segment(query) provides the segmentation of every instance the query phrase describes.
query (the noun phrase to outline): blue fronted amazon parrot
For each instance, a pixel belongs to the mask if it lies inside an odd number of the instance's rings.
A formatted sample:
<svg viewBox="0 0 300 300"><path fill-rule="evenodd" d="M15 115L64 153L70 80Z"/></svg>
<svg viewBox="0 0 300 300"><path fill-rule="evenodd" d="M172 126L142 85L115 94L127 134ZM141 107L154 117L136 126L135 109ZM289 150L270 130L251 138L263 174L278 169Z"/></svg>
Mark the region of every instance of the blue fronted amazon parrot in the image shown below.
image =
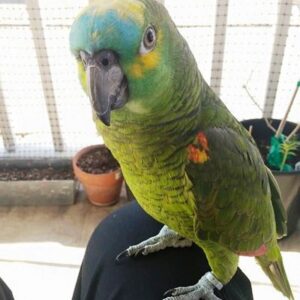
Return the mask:
<svg viewBox="0 0 300 300"><path fill-rule="evenodd" d="M147 254L168 247L190 246L192 241L204 250L211 268L196 284L171 290L166 299L170 300L181 299L218 299L214 294L214 288L220 289L231 280L237 269L240 254L254 256L275 287L290 299L294 298L284 268L277 239L286 234L286 215L280 199L280 191L271 173L265 165L253 139L234 117L205 81L186 42L177 29L164 6L154 0L96 0L91 2L74 21L70 34L70 47L77 60L81 84L90 98L96 127L111 151L120 164L126 181L142 208L154 218L166 225L157 236L126 249L125 255Z"/></svg>

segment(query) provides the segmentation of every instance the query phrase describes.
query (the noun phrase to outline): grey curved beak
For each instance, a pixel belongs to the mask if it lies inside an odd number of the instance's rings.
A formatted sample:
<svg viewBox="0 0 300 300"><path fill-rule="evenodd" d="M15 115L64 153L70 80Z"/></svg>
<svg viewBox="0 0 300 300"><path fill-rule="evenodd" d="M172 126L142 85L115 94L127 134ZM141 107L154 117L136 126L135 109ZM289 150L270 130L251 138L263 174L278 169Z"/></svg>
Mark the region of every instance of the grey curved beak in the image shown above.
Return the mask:
<svg viewBox="0 0 300 300"><path fill-rule="evenodd" d="M110 126L111 116L111 111L123 107L127 101L128 97L128 87L127 80L118 62L116 55L112 51L104 50L95 55L94 57L90 57L87 61L86 67L88 92L91 100L92 105L97 116L105 125Z"/></svg>

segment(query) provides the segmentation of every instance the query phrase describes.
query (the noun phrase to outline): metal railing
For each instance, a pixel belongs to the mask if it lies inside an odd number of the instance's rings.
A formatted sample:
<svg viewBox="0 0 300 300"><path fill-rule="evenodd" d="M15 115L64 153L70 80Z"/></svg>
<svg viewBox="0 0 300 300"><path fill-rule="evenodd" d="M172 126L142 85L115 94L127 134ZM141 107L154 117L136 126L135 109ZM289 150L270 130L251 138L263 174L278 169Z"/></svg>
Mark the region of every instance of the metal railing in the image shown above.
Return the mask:
<svg viewBox="0 0 300 300"><path fill-rule="evenodd" d="M0 10L5 9L2 5L25 5L26 9L28 21L22 21L22 16L12 17L16 27L29 26L31 32L34 49L32 53L36 58L43 95L43 99L46 109L53 147L55 153L64 153L69 156L68 145L65 145L65 139L62 128L61 121L61 117L58 110L58 104L50 60L48 51L47 38L44 31L43 18L38 0L23 0L8 1L0 0ZM268 118L272 116L277 94L287 43L292 13L292 7L300 4L297 1L287 0L278 0L278 7L277 20L276 24L269 25L274 26L273 47L272 54L269 58L269 72L268 79L265 86L265 96L263 108L263 116ZM228 24L228 15L230 12L230 1L226 0L216 0L215 19L211 21L212 33L212 55L210 79L210 83L215 92L221 94L224 65ZM3 157L16 152L18 147L16 141L16 135L11 120L11 115L8 111L5 95L7 91L4 92L1 83L2 70L0 68L0 128L4 151L2 151ZM8 25L6 20L0 21L0 28ZM69 28L71 21L60 25ZM171 5L169 1L159 1L165 3L166 6ZM54 17L58 29L60 28L59 23ZM180 28L189 28L181 24ZM287 88L293 89L293 85ZM296 81L300 78L295 78L295 83ZM95 136L95 132L90 136ZM299 70L300 64L298 60Z"/></svg>

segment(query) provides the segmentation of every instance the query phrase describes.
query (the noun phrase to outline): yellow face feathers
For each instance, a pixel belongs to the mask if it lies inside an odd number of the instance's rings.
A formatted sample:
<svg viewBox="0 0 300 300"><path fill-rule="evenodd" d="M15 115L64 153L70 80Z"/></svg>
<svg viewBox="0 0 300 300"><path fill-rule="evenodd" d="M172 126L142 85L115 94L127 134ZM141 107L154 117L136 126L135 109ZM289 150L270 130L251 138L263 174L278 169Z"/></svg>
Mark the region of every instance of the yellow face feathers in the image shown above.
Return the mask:
<svg viewBox="0 0 300 300"><path fill-rule="evenodd" d="M159 64L159 59L160 57L158 52L154 50L154 51L148 53L144 55L139 55L135 60L129 71L131 75L135 78L141 78L144 74L144 73L153 69Z"/></svg>
<svg viewBox="0 0 300 300"><path fill-rule="evenodd" d="M81 84L84 91L87 92L87 88L86 73L83 63L80 61L77 62L77 63L79 78Z"/></svg>
<svg viewBox="0 0 300 300"><path fill-rule="evenodd" d="M129 103L128 101L127 107L130 111L138 114L144 114L148 112L148 109L140 102L134 101L130 101Z"/></svg>
<svg viewBox="0 0 300 300"><path fill-rule="evenodd" d="M95 31L91 33L91 40L95 42L99 39L100 33L99 31Z"/></svg>
<svg viewBox="0 0 300 300"><path fill-rule="evenodd" d="M144 21L144 16L145 8L144 4L138 1L134 0L126 0L128 1L120 0L112 0L102 1L100 2L96 0L92 0L94 1L91 1L91 5L95 7L94 12L96 15L100 15L110 10L112 10L116 11L119 16L124 19L130 18L134 20L142 25Z"/></svg>

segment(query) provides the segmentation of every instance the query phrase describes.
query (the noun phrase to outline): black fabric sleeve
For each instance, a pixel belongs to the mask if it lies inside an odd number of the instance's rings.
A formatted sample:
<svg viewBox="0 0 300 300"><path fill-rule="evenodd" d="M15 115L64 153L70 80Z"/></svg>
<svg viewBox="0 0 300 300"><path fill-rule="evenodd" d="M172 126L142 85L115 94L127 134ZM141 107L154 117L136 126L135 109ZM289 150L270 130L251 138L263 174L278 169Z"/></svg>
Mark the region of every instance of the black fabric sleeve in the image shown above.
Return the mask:
<svg viewBox="0 0 300 300"><path fill-rule="evenodd" d="M14 299L13 295L11 291L4 281L0 278L0 300L14 300Z"/></svg>
<svg viewBox="0 0 300 300"><path fill-rule="evenodd" d="M159 252L143 256L125 259L119 265L115 261L115 257L121 252L130 246L138 243L158 233L162 225L154 220L143 211L136 202L132 201L106 218L95 230L89 242L73 295L73 300L161 300L165 291L175 287L195 284L203 274L210 270L204 254L200 248L194 245L189 248L168 248ZM220 291L215 291L216 295L225 300L253 300L251 285L249 280L239 268L233 279Z"/></svg>

